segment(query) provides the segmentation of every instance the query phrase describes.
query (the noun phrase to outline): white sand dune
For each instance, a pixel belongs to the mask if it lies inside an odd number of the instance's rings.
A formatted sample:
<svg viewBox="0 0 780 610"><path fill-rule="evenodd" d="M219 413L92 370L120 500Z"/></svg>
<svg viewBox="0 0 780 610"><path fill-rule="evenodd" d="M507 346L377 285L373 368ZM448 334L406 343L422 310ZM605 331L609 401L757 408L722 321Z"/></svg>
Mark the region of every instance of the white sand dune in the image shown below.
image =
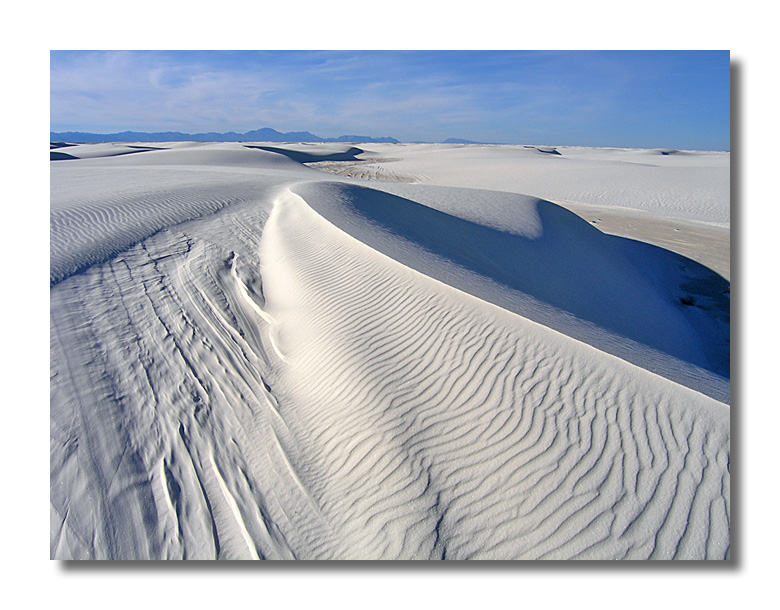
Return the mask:
<svg viewBox="0 0 780 610"><path fill-rule="evenodd" d="M670 252L630 240L608 236L561 207L538 199L470 190L435 187L395 189L423 203L361 186L308 182L292 189L313 203L314 209L345 231L391 257L434 278L548 326L722 400L728 402L728 383L718 377L729 375L729 338L727 282L707 269ZM704 316L700 307L683 306L682 299L692 298L711 310ZM505 210L494 214L491 208Z"/></svg>
<svg viewBox="0 0 780 610"><path fill-rule="evenodd" d="M484 175L467 189L441 186L358 180L307 169L305 158L234 144L188 146L52 163L51 268L51 558L482 559L696 559L728 557L730 524L728 368L728 320L718 275L678 255L611 236L555 205L537 198L485 189ZM451 147L426 147L431 158L399 171L421 175L451 160ZM315 155L361 155L348 147L301 145L288 150ZM516 151L511 147L493 175L500 179ZM691 156L658 154L684 168ZM386 156L404 157L403 145Z"/></svg>
<svg viewBox="0 0 780 610"><path fill-rule="evenodd" d="M111 145L84 145L102 147L105 158L90 157L90 161L59 161L52 164L51 231L51 282L55 283L91 265L104 261L161 229L212 213L229 205L263 198L263 191L280 183L280 174L287 179L297 171L305 175L311 171L280 155L238 146L201 144L126 156L113 155Z"/></svg>
<svg viewBox="0 0 780 610"><path fill-rule="evenodd" d="M728 226L730 221L729 172L730 154L721 152L680 152L665 155L661 150L600 149L573 147L556 147L557 155L540 152L537 147L452 145L408 145L403 147L371 143L366 147L398 160L387 167L397 172L423 173L433 184L473 188L482 188L531 195L558 203L599 205L645 211L671 218L710 223L717 226Z"/></svg>
<svg viewBox="0 0 780 610"><path fill-rule="evenodd" d="M146 152L159 149L160 147L153 145L135 144L120 144L116 143L94 144L68 145L65 143L60 143L51 147L50 160L84 159L93 158L101 158Z"/></svg>
<svg viewBox="0 0 780 610"><path fill-rule="evenodd" d="M365 153L352 163L310 163L310 167L338 175L363 179L497 190L535 196L561 205L583 217L604 232L657 245L704 264L726 279L730 277L729 235L730 215L729 153L659 150L600 149L572 147L431 145L419 144L393 145L369 144Z"/></svg>

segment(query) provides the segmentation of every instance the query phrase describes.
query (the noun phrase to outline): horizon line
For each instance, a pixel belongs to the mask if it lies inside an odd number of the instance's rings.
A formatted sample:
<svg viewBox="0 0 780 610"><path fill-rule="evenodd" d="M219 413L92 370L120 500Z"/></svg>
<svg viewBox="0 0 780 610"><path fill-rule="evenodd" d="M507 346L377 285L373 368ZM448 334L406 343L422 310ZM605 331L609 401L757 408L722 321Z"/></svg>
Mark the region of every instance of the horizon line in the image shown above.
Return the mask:
<svg viewBox="0 0 780 610"><path fill-rule="evenodd" d="M306 129L298 131L283 132L271 127L262 127L241 133L235 130L223 131L201 131L187 132L170 130L162 131L145 131L130 129L125 129L120 131L104 132L71 129L59 131L50 130L50 134L79 134L101 136L121 135L127 133L147 135L179 134L184 136L217 135L235 134L240 136L245 135L254 131L271 130L282 135L306 133L324 140L333 140L358 135L371 139L392 139L396 142L374 142L357 140L340 142L344 143L356 143L417 144L452 144L498 146L528 146L533 147L540 146L570 148L588 148L638 150L657 150L730 153L730 149L681 148L677 147L653 146L602 145L596 144L561 144L519 142L515 143L478 141L457 137L451 137L444 140L399 140L392 136L370 136L363 134L345 134L338 136L320 136ZM73 142L79 144L118 143L132 140L112 140L103 142ZM306 143L306 140L284 140L275 143ZM235 142L242 143L244 140L228 140L224 142ZM204 140L203 143L219 142L215 140ZM324 141L315 143L340 143ZM172 141L189 141L187 140L168 140Z"/></svg>

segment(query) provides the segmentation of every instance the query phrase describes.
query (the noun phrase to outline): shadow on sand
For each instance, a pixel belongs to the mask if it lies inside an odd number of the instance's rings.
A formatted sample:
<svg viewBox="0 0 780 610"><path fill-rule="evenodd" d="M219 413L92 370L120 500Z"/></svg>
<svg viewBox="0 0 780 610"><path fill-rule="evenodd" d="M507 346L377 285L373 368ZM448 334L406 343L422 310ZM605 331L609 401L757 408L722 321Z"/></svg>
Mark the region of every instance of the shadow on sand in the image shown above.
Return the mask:
<svg viewBox="0 0 780 610"><path fill-rule="evenodd" d="M263 150L269 152L281 154L299 163L306 163L324 161L354 161L359 160L355 157L365 151L354 146L343 152L320 154L315 154L283 148L267 146L253 145L245 145L246 148Z"/></svg>
<svg viewBox="0 0 780 610"><path fill-rule="evenodd" d="M341 220L343 211L363 219L369 224L502 285L572 314L576 317L724 377L729 378L729 311L730 299L729 282L713 271L694 261L659 247L625 238L605 234L575 214L551 202L519 196L516 205L523 206L540 221L541 231L532 237L507 232L460 218L395 195L361 186L339 183L319 183L315 186L299 185L295 189L317 212L349 232L349 227Z"/></svg>

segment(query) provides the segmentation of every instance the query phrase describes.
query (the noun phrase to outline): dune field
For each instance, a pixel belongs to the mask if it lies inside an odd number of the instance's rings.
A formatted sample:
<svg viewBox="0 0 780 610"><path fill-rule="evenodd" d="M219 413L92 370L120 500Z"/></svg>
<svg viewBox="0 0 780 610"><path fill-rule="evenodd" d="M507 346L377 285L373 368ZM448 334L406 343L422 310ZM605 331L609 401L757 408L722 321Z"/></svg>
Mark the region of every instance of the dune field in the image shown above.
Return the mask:
<svg viewBox="0 0 780 610"><path fill-rule="evenodd" d="M729 154L717 152L427 144L178 143L52 144L50 231L50 556L54 559L727 559L730 547L730 361Z"/></svg>

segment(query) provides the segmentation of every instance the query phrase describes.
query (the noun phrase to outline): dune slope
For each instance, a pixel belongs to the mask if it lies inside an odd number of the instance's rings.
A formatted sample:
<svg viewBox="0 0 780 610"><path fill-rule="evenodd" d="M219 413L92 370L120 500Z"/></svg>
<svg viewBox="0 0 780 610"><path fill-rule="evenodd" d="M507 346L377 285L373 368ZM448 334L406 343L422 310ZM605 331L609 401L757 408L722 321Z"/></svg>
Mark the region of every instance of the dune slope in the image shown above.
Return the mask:
<svg viewBox="0 0 780 610"><path fill-rule="evenodd" d="M262 259L275 261L262 275L279 356L283 361L276 393L286 422L299 440L302 475L320 507L342 534L327 546L336 556L403 558L624 558L725 557L728 503L722 494L728 478L728 408L414 272L345 236L292 195L274 208L263 242Z"/></svg>
<svg viewBox="0 0 780 610"><path fill-rule="evenodd" d="M310 182L293 187L321 214L357 238L415 269L490 301L677 380L679 361L703 369L701 383L693 386L702 391L713 384L714 375L729 376L729 301L723 294L730 285L712 271L673 253L634 241L606 235L577 216L552 203L524 196L505 196L504 205L512 209L512 218L503 223L444 205L446 212L418 202L361 186ZM712 295L708 314L683 303L698 297L703 302L704 294L691 295L696 286ZM480 199L496 199L493 193L458 189L460 197L478 208ZM650 351L636 348L636 343L673 358L666 364L641 357ZM450 190L432 187L426 193L440 202L454 197ZM727 400L726 390L716 397Z"/></svg>

